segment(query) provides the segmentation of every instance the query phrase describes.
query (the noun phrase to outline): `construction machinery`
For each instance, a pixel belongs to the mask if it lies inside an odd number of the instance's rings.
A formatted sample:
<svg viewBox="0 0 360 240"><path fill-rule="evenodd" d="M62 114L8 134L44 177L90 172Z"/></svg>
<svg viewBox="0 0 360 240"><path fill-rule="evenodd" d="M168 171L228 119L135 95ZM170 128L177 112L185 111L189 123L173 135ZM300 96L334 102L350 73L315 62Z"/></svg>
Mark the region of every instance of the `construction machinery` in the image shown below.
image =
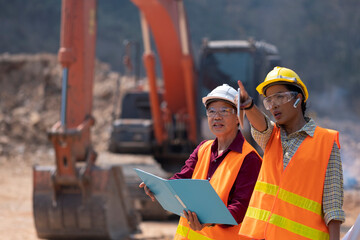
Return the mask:
<svg viewBox="0 0 360 240"><path fill-rule="evenodd" d="M280 58L276 47L263 41L245 40L219 41L204 40L197 66L194 62L194 58L191 49L183 0L131 0L140 10L144 50L143 60L147 76L148 92L137 88L123 95L121 112L113 122L109 147L110 152L152 154L163 168L171 172L177 171L195 147L202 139L214 138L208 128L205 110L201 102L201 98L206 95L214 88L225 83L237 89L237 80L241 79L249 93L257 101L258 94L254 91L259 82L263 80L269 70L279 64ZM150 31L154 40L161 66L162 76L162 81L159 81L156 71L155 55L152 49ZM250 143L254 143L250 136L249 123L242 132Z"/></svg>
<svg viewBox="0 0 360 240"><path fill-rule="evenodd" d="M97 155L92 146L90 135L91 126L95 123L92 114L92 96L94 74L95 54L96 19L96 0L63 0L62 4L60 48L58 54L59 61L63 68L61 107L61 121L54 125L48 134L55 151L56 162L55 166L34 166L33 173L33 206L34 220L37 234L40 238L63 239L81 238L86 239L127 239L130 234L138 229L139 216L134 207L125 182L121 166L116 164L104 165L96 164Z"/></svg>
<svg viewBox="0 0 360 240"><path fill-rule="evenodd" d="M95 121L92 115L92 96L94 72L96 30L96 0L62 0L60 49L58 55L63 71L60 121L54 125L48 134L55 151L55 166L33 166L33 206L34 220L37 233L40 238L65 239L81 238L86 239L128 239L131 233L137 231L139 220L138 210L142 215L155 209L153 216L159 216L154 206L138 186L138 180L123 175L131 173L131 166L118 165L116 160L106 164L98 159L91 142L91 127ZM241 79L248 89L254 89L258 82L279 60L277 49L273 46L264 42L248 41L204 41L198 67L195 66L191 50L184 7L182 0L131 0L140 10L144 46L145 52L143 56L149 90L134 89L128 92L122 99L121 115L114 121L109 147L112 152L135 153L142 153L155 158L168 170L175 171L200 140L212 137L207 127L205 112L199 100L216 86L227 83L235 88L237 79ZM155 58L150 40L150 28L152 33L161 63L162 75L162 84L157 79ZM155 173L147 168L153 164L151 158L142 169Z"/></svg>

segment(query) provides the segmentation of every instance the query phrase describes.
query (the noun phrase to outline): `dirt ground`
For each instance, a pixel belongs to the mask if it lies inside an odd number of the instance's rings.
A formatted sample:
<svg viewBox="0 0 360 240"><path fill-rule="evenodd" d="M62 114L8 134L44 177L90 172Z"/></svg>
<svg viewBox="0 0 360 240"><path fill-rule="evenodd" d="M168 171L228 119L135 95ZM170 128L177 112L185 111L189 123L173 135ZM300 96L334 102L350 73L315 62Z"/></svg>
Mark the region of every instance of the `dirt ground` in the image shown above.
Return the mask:
<svg viewBox="0 0 360 240"><path fill-rule="evenodd" d="M54 123L60 119L61 69L57 62L55 55L46 54L26 55L15 55L1 54L0 59L0 239L21 240L33 240L37 238L33 220L32 205L32 164L53 164L55 159L52 147L48 141L46 132ZM346 213L346 221L342 226L342 235L350 228L360 213L360 148L360 128L358 119L337 120L317 117L317 121L323 126L339 130L342 149L342 155L346 188L344 204L344 209ZM129 79L120 77L118 73L112 72L106 64L97 63L95 75L93 113L97 123L92 130L93 142L97 152L106 152L109 133L109 127L111 123L115 96L114 88L119 80L121 93L136 85ZM150 239L159 240L172 239L176 228L176 221L143 221L140 225L142 233L133 237L137 239Z"/></svg>
<svg viewBox="0 0 360 240"><path fill-rule="evenodd" d="M19 240L37 240L36 231L34 227L32 208L32 167L30 163L26 161L10 162L4 161L0 163L0 239ZM172 238L176 229L177 221L143 221L140 225L141 233L134 236L133 239L167 240ZM344 209L346 213L346 221L342 226L342 236L352 226L355 221L357 216L360 212L360 191L351 190L346 192L345 196Z"/></svg>

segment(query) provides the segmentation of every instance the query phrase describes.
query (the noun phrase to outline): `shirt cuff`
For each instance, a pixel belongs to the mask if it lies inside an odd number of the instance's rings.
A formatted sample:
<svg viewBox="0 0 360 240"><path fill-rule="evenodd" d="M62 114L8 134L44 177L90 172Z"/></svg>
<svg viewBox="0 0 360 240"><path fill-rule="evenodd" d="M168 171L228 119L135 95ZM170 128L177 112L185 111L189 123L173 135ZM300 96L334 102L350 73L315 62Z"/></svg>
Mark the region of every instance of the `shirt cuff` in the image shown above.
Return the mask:
<svg viewBox="0 0 360 240"><path fill-rule="evenodd" d="M256 129L251 125L251 132L252 136L258 145L264 150L265 150L267 143L271 136L273 129L273 125L270 120L266 117L265 116L267 126L265 130L261 132Z"/></svg>
<svg viewBox="0 0 360 240"><path fill-rule="evenodd" d="M342 224L345 220L345 215L343 210L341 209L337 209L339 210L332 210L326 213L325 212L324 218L326 225L328 225L330 221L335 220L340 221Z"/></svg>

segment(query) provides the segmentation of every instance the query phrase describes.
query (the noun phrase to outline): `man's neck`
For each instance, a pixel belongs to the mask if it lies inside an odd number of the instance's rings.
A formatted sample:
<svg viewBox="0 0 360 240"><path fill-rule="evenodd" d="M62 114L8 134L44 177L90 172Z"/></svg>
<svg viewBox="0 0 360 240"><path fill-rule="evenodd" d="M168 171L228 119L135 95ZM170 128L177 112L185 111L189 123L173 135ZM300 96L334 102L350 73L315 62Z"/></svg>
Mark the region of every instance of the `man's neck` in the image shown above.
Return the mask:
<svg viewBox="0 0 360 240"><path fill-rule="evenodd" d="M292 120L289 124L284 124L280 126L285 130L285 131L287 135L289 135L299 130L304 127L305 124L307 123L304 117L303 116L301 117L295 118L293 122Z"/></svg>
<svg viewBox="0 0 360 240"><path fill-rule="evenodd" d="M226 150L234 140L235 139L237 135L237 131L231 136L218 137L218 152L219 154Z"/></svg>

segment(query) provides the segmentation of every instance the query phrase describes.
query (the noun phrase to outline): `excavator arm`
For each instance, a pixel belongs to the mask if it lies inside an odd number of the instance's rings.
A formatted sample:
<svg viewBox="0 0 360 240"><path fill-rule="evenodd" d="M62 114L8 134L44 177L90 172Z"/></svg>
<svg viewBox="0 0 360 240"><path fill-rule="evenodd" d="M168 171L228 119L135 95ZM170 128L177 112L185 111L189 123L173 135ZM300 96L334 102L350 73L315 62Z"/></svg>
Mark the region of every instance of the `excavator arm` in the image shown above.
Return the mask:
<svg viewBox="0 0 360 240"><path fill-rule="evenodd" d="M144 91L137 89L127 92L124 96L122 102L121 116L113 121L109 149L113 152L138 153L152 154L155 158L166 170L171 171L179 167L179 163L184 161L188 154L199 142L198 113L196 109L196 72L191 52L185 11L182 0L130 0L140 9L140 15L144 49L143 59L146 72L149 91ZM157 76L155 56L152 47L150 34L151 32L160 62L162 74L161 85Z"/></svg>
<svg viewBox="0 0 360 240"><path fill-rule="evenodd" d="M152 114L154 122L154 129L157 142L160 143L169 138L164 126L175 116L177 120L184 123L188 128L186 129L189 140L195 145L197 142L197 129L195 101L195 69L191 53L190 48L186 18L183 2L182 0L131 0L140 9L144 46L144 63L146 68L150 89L150 98ZM150 27L161 63L164 88L163 100L166 104L164 111L165 117L161 113L159 107L158 91L156 82L155 63L154 56L151 48L149 32Z"/></svg>
<svg viewBox="0 0 360 240"><path fill-rule="evenodd" d="M56 182L59 183L65 182L74 183L78 181L75 167L76 161L83 161L87 163L86 169L82 174L89 174L89 170L94 163L96 158L96 154L92 146L90 136L90 129L95 121L91 114L93 94L92 94L94 75L95 53L96 29L96 0L80 1L74 1L64 0L62 6L61 31L60 48L58 54L59 61L63 68L61 111L61 121L55 124L49 133L49 137L53 144L55 150L57 170L55 174Z"/></svg>
<svg viewBox="0 0 360 240"><path fill-rule="evenodd" d="M38 236L42 238L83 238L120 239L126 238L132 231L136 230L139 219L130 201L121 166L117 165L100 166L95 164L97 155L92 147L91 138L91 129L95 121L92 115L93 89L95 57L96 27L96 0L63 0L62 4L60 49L58 53L58 58L63 70L60 121L55 124L48 133L49 138L55 151L55 166L34 166L33 173L33 203L34 221Z"/></svg>

